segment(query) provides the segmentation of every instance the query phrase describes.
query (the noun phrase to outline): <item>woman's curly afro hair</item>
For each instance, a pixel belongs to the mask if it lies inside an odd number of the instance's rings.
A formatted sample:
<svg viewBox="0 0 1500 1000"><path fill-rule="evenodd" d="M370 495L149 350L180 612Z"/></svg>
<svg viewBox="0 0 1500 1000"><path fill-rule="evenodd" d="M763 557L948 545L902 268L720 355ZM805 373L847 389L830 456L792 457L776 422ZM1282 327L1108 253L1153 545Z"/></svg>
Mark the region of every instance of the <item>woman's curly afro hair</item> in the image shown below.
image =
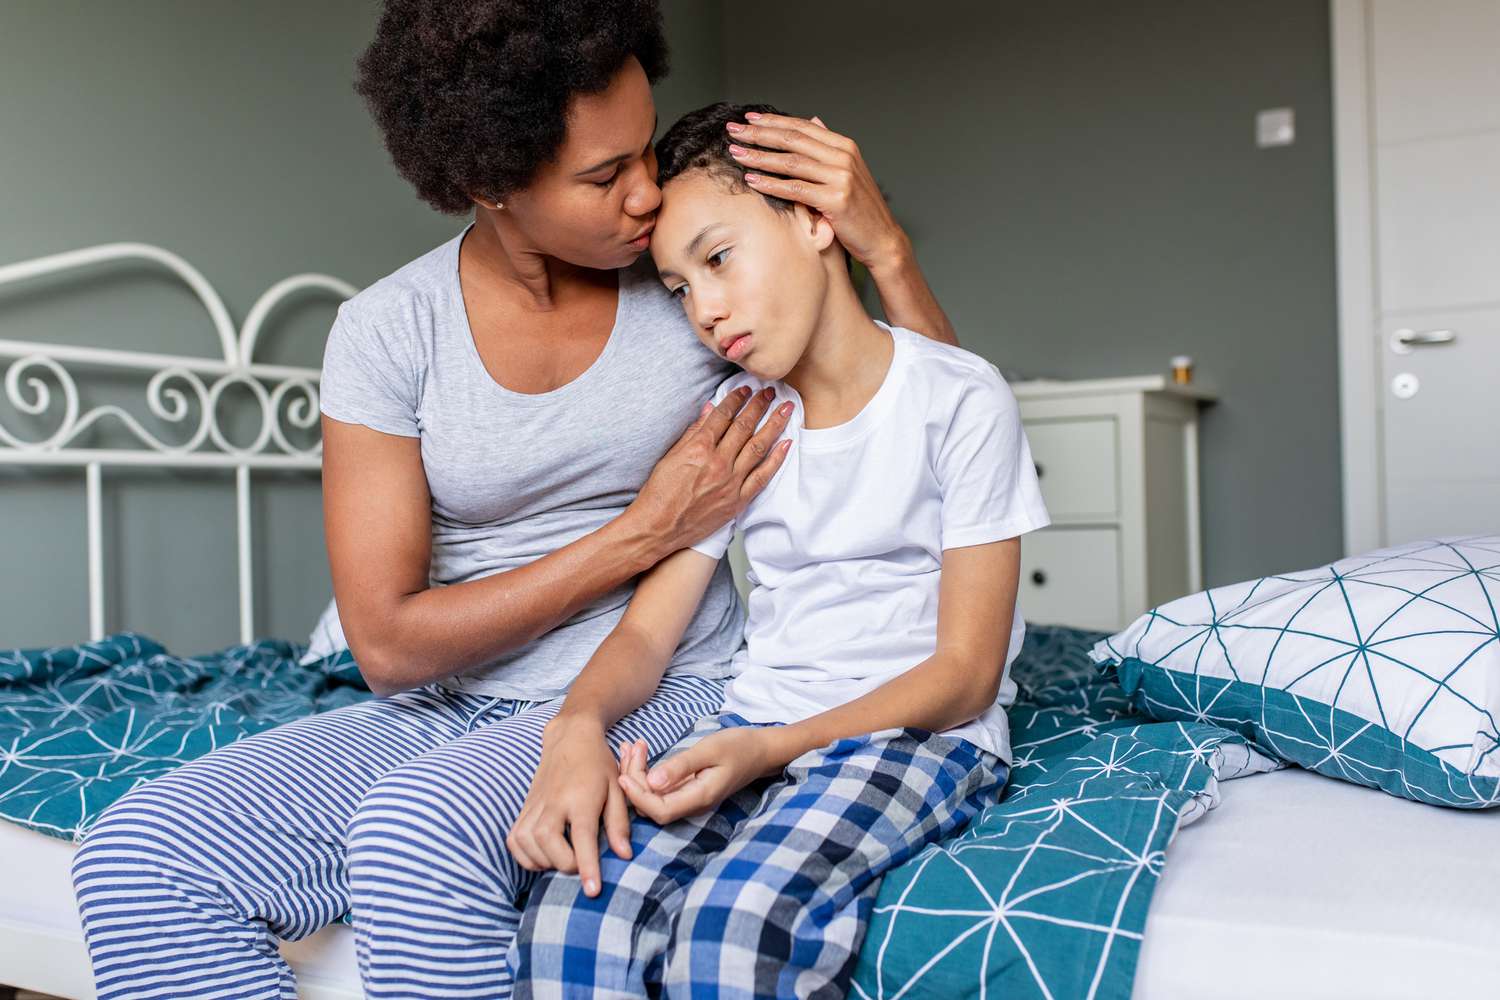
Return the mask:
<svg viewBox="0 0 1500 1000"><path fill-rule="evenodd" d="M572 95L600 93L630 56L636 57L652 84L667 73L668 57L658 0L386 0L373 41L358 60L355 89L369 106L398 172L414 185L420 198L442 212L461 215L472 207L471 195L500 199L527 185L540 167L555 155L565 139L567 108Z"/></svg>

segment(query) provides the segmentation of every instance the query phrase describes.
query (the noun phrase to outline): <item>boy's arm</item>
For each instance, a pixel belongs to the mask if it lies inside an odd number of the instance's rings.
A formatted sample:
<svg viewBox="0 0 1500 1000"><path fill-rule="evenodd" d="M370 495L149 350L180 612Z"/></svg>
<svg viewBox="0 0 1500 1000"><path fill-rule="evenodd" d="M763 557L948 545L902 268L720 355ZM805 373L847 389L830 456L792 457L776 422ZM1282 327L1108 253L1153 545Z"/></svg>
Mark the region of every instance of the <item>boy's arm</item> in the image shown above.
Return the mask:
<svg viewBox="0 0 1500 1000"><path fill-rule="evenodd" d="M688 547L662 560L642 577L621 620L595 650L584 669L573 682L557 715L547 726L578 720L597 722L605 731L648 699L655 690L698 606L719 561Z"/></svg>
<svg viewBox="0 0 1500 1000"><path fill-rule="evenodd" d="M978 717L995 702L1003 677L1018 587L1020 542L1019 538L944 550L940 579L937 649L933 656L866 695L798 723L762 730L771 744L771 764L783 766L801 754L841 738L897 727L915 727L939 733Z"/></svg>
<svg viewBox="0 0 1500 1000"><path fill-rule="evenodd" d="M627 610L573 683L558 713L544 725L541 757L519 814L506 835L506 845L519 865L534 872L554 869L579 874L586 895L593 897L601 890L598 833L601 821L609 843L621 858L630 858L629 816L623 794L616 781L617 764L606 741L606 733L619 719L646 701L655 689L712 576L717 559L686 548L661 561L641 578Z"/></svg>

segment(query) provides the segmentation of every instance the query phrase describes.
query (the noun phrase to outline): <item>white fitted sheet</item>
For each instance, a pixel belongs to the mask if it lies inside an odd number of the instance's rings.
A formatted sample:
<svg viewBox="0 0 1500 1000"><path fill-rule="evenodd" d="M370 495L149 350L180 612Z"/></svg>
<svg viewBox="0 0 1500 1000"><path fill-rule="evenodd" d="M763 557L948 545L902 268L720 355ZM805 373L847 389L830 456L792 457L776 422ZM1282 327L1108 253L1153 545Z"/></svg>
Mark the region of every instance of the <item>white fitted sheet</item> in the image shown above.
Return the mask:
<svg viewBox="0 0 1500 1000"><path fill-rule="evenodd" d="M1149 916L1133 995L1140 1000L1359 998L1363 1000L1500 996L1500 809L1476 812L1421 805L1296 768L1221 783L1221 806L1180 832L1170 849Z"/></svg>
<svg viewBox="0 0 1500 1000"><path fill-rule="evenodd" d="M1416 804L1295 769L1224 782L1220 807L1181 831L1172 845L1148 921L1135 987L1136 1000L1387 998L1486 996L1500 992L1500 809L1477 813ZM0 981L83 1000L94 996L69 878L73 844L0 821L0 852L6 877L0 880ZM301 995L309 1000L356 1000L360 995L351 928L339 923L282 949L298 975Z"/></svg>
<svg viewBox="0 0 1500 1000"><path fill-rule="evenodd" d="M71 863L76 845L0 820L0 978L0 982L79 1000L93 1000L95 994L71 885ZM362 996L355 957L353 931L346 925L334 924L299 942L283 944L281 950L297 974L300 995L307 1000L359 1000Z"/></svg>

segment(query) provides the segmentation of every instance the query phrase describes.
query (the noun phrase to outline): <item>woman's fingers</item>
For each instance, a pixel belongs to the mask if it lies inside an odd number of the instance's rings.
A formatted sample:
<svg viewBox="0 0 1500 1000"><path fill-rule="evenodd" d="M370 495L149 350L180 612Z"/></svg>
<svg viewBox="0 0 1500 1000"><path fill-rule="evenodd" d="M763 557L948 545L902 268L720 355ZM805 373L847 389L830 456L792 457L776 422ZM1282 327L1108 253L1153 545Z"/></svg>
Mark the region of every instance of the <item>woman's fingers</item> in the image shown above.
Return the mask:
<svg viewBox="0 0 1500 1000"><path fill-rule="evenodd" d="M744 403L750 398L751 390L748 386L742 386L728 394L707 414L703 417L699 426L703 432L708 434L712 443L717 444L732 426L737 414Z"/></svg>
<svg viewBox="0 0 1500 1000"><path fill-rule="evenodd" d="M694 433L705 424L708 418L713 411L714 407L711 401L705 401L701 408L697 417L681 435L680 440L688 437Z"/></svg>
<svg viewBox="0 0 1500 1000"><path fill-rule="evenodd" d="M786 142L791 134L846 153L853 153L858 150L852 139L829 129L816 117L810 120L794 116L752 113L747 118L744 128L737 132L730 132L734 141L747 141L757 145L781 149L792 149Z"/></svg>
<svg viewBox="0 0 1500 1000"><path fill-rule="evenodd" d="M790 400L780 404L765 423L741 449L734 462L735 473L743 478L747 477L768 459L778 447L778 442L789 421L794 405ZM789 445L789 441L780 441L781 446Z"/></svg>
<svg viewBox="0 0 1500 1000"><path fill-rule="evenodd" d="M731 143L730 152L736 162L750 170L761 170L803 179L818 185L826 185L834 182L841 175L849 172L849 164L835 162L835 156L848 161L848 156L830 147L823 147L817 152L827 157L800 152L785 153L754 149Z"/></svg>
<svg viewBox="0 0 1500 1000"><path fill-rule="evenodd" d="M784 463L792 445L791 439L785 439L775 446L768 457L753 469L746 477L741 489L741 502L746 505L767 486Z"/></svg>
<svg viewBox="0 0 1500 1000"><path fill-rule="evenodd" d="M841 184L818 184L795 178L782 178L756 173L747 173L744 179L751 188L759 193L803 204L828 217L839 212L847 202L847 194Z"/></svg>
<svg viewBox="0 0 1500 1000"><path fill-rule="evenodd" d="M727 428L719 442L720 453L732 466L735 462L746 442L751 438L774 397L774 391L768 387L755 393Z"/></svg>

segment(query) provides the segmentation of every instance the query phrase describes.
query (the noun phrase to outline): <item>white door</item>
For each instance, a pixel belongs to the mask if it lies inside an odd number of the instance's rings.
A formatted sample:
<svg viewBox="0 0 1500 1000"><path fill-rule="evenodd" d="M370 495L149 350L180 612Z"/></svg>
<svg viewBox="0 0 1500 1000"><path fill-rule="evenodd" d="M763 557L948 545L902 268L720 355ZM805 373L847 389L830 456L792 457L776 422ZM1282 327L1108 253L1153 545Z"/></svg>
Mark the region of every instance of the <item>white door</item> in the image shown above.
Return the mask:
<svg viewBox="0 0 1500 1000"><path fill-rule="evenodd" d="M1385 539L1389 544L1436 535L1484 532L1500 534L1500 0L1371 0L1368 7L1374 231Z"/></svg>

